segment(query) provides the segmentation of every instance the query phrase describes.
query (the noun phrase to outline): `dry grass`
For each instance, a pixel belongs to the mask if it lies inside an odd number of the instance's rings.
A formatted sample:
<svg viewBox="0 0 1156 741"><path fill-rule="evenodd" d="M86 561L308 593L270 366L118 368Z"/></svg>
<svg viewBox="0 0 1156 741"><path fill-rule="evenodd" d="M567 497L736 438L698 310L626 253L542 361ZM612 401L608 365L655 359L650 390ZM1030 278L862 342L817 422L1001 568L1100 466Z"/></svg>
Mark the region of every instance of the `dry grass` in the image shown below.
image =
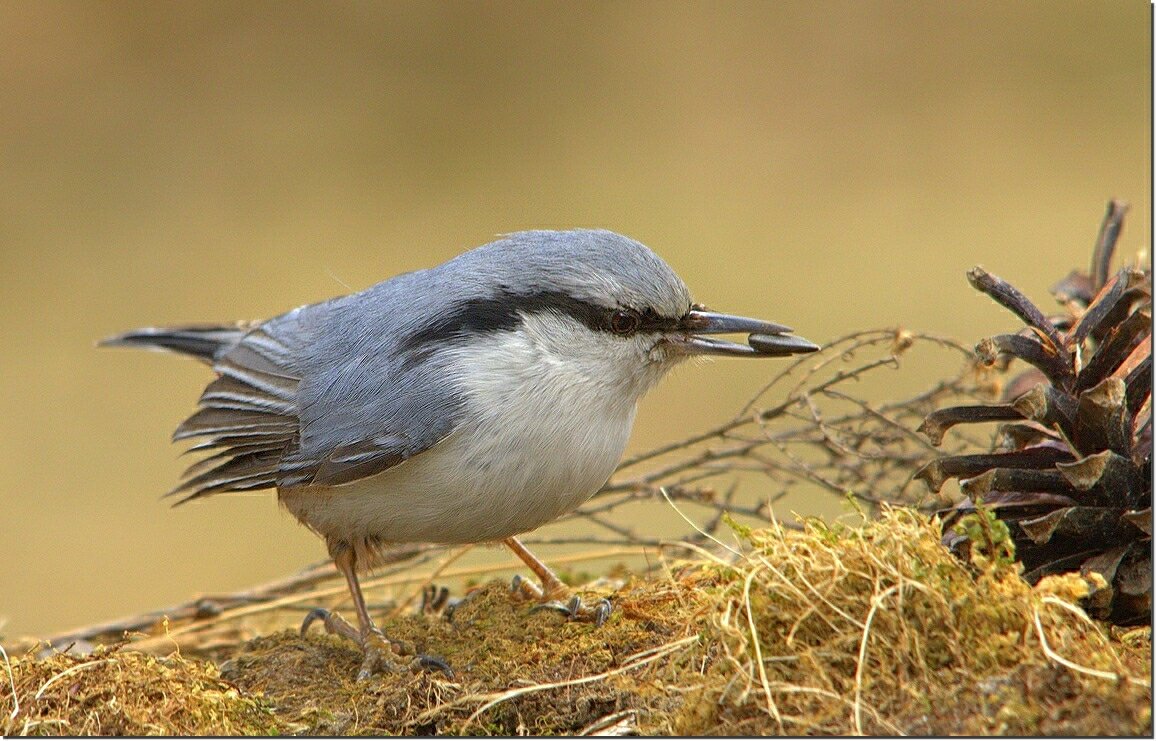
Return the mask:
<svg viewBox="0 0 1156 741"><path fill-rule="evenodd" d="M86 658L61 653L39 660L27 657L11 661L5 658L7 692L0 699L0 730L5 736L16 735L190 735L273 734L281 727L266 701L245 695L220 677L216 667L206 662L184 660L178 655L162 658L113 647L101 649Z"/></svg>
<svg viewBox="0 0 1156 741"><path fill-rule="evenodd" d="M1150 638L1127 646L1106 633L1072 604L1088 594L1088 586L1077 576L1046 580L1033 589L1020 579L1017 565L1004 561L964 565L944 553L936 524L907 509L887 510L879 521L860 527L832 526L809 519L802 534L775 529L746 533L753 548L735 564L718 563L712 568L720 590L714 624L723 645L723 659L713 665L719 680L705 690L691 721L673 728L687 733L894 734L1108 734L1150 732Z"/></svg>
<svg viewBox="0 0 1156 741"><path fill-rule="evenodd" d="M1047 579L1032 589L1005 558L961 564L941 548L937 523L909 509L889 509L877 520L852 526L807 520L800 531L778 527L741 532L742 551L724 558L706 553L668 566L666 574L595 591L613 597L617 611L603 628L565 622L552 613L531 613L508 598L505 585L497 580L477 590L447 618L417 613L384 619L386 633L443 657L457 670L454 681L432 673L382 675L362 684L353 680L360 658L354 647L333 637L282 631L214 653L231 656L219 669L210 661L142 656L127 645L81 658L58 654L42 660L30 655L11 660L12 688L0 694L3 733L62 733L573 734L599 732L707 734L1151 734L1151 631L1111 632L1088 619L1077 604L1089 589L1079 576Z"/></svg>

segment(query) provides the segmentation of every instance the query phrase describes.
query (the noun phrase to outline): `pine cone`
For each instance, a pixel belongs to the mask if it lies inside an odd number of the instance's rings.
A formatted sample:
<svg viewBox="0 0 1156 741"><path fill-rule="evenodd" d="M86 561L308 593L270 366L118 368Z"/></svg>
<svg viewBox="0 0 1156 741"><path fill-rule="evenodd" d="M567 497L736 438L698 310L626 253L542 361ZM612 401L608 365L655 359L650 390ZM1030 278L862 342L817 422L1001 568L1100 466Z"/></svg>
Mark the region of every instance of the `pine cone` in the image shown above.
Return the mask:
<svg viewBox="0 0 1156 741"><path fill-rule="evenodd" d="M920 428L936 446L953 424L1004 421L994 450L987 454L947 456L930 462L915 475L936 492L948 478L957 478L966 499L944 514L944 544L964 558L972 546L959 521L981 504L1007 525L1026 579L1032 584L1048 574L1073 571L1098 573L1104 578L1085 605L1091 615L1120 624L1150 623L1152 590L1151 534L1152 530L1152 289L1150 268L1126 267L1110 278L1108 269L1127 206L1113 200L1108 209L1093 256L1090 273L1074 271L1051 290L1066 310L1063 315L1049 318L1014 287L978 267L967 274L972 285L1017 315L1027 326L1022 332L981 340L975 351L987 363L1017 359L1031 367L1007 383L1002 404L952 407L930 414Z"/></svg>

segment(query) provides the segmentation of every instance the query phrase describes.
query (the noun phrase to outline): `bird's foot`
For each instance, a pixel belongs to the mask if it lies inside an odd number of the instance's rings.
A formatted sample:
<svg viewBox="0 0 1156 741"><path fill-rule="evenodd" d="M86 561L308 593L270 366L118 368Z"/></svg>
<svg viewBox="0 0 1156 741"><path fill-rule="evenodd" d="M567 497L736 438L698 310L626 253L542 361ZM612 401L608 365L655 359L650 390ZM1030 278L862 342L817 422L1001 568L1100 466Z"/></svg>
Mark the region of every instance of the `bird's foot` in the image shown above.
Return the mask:
<svg viewBox="0 0 1156 741"><path fill-rule="evenodd" d="M608 619L612 612L612 604L607 598L601 598L591 605L585 604L579 595L574 595L564 604L557 600L553 600L541 603L531 608L530 613L545 610L553 610L562 614L571 620L593 623L597 627L602 626Z"/></svg>
<svg viewBox="0 0 1156 741"><path fill-rule="evenodd" d="M538 603L531 608L530 612L549 610L557 611L569 619L584 622L591 622L598 628L605 623L612 612L612 604L607 598L601 598L591 605L585 604L579 595L570 595L568 589L558 581L548 592L534 583L516 575L511 582L511 591L518 599L534 601Z"/></svg>
<svg viewBox="0 0 1156 741"><path fill-rule="evenodd" d="M343 636L359 645L365 654L357 676L358 681L363 681L380 672L397 673L401 671L434 670L440 671L449 679L454 679L454 673L448 664L441 658L418 653L409 645L400 641L389 641L381 630L374 626L360 632L339 614L323 608L315 608L308 613L302 624L300 631L303 636L314 621L321 620L327 633ZM394 662L409 657L409 661L399 664Z"/></svg>
<svg viewBox="0 0 1156 741"><path fill-rule="evenodd" d="M458 607L470 601L476 593L475 591L468 592L462 597L451 597L448 587L429 584L423 588L420 606L420 612L427 615L439 616L448 622L453 622L455 613Z"/></svg>
<svg viewBox="0 0 1156 741"><path fill-rule="evenodd" d="M419 610L422 614L431 615L449 615L460 600L456 598L450 598L450 593L448 588L444 586L437 586L433 584L423 586Z"/></svg>

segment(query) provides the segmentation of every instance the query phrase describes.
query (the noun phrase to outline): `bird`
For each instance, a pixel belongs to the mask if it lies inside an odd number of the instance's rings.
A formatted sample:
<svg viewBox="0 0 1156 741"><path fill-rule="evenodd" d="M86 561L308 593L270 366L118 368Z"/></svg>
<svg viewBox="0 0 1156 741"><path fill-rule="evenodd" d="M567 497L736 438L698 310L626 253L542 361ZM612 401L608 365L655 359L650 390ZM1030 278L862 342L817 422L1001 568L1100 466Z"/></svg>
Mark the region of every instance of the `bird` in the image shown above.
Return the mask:
<svg viewBox="0 0 1156 741"><path fill-rule="evenodd" d="M315 620L359 645L364 655L360 679L389 667L402 649L377 628L365 604L357 573L372 568L385 546L409 543L505 543L541 582L520 581L521 591L578 619L605 621L611 604L583 605L553 572L521 543L519 536L581 506L607 482L624 452L640 398L677 364L692 356L777 357L817 351L819 347L773 322L713 312L693 302L685 282L651 249L628 237L603 229L513 232L428 269L401 274L359 292L303 306L267 320L134 329L102 340L100 345L141 347L189 356L210 366L216 376L201 393L196 411L175 429L173 441L195 440L191 450L207 455L190 466L171 493L182 503L219 493L275 489L281 505L322 538L335 565L347 583L358 622L356 628L335 612L316 610L306 618L302 632ZM438 657L417 655L411 663L451 671ZM747 343L732 342L716 335L748 333Z"/></svg>

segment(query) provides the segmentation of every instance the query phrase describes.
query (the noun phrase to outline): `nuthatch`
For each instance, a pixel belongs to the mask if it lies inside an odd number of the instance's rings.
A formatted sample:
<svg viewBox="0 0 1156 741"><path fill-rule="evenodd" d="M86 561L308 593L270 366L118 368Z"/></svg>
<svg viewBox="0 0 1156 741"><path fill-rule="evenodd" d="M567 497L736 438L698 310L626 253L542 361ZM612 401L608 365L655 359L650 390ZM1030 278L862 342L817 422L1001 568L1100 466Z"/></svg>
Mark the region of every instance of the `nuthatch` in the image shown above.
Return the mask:
<svg viewBox="0 0 1156 741"><path fill-rule="evenodd" d="M178 427L173 439L200 439L194 449L211 453L190 467L173 493L184 493L183 502L216 493L276 488L281 504L322 537L350 588L359 624L356 629L337 615L318 610L328 629L359 642L366 653L362 677L387 660L390 645L369 617L356 572L371 565L380 546L414 542L461 543L503 541L543 582L537 597L561 605L569 589L515 538L580 506L605 484L624 451L639 399L682 359L700 354L763 357L813 352L819 348L771 322L709 312L692 302L686 285L663 260L642 244L607 230L517 232L435 267L398 276L357 293L305 306L260 323L139 329L105 340L103 344L142 346L190 355L210 365L217 376L200 397L199 410ZM573 599L565 610L573 617L606 618L608 601L589 609ZM728 342L715 334L748 333L748 344ZM449 670L436 658L418 657L427 665Z"/></svg>

